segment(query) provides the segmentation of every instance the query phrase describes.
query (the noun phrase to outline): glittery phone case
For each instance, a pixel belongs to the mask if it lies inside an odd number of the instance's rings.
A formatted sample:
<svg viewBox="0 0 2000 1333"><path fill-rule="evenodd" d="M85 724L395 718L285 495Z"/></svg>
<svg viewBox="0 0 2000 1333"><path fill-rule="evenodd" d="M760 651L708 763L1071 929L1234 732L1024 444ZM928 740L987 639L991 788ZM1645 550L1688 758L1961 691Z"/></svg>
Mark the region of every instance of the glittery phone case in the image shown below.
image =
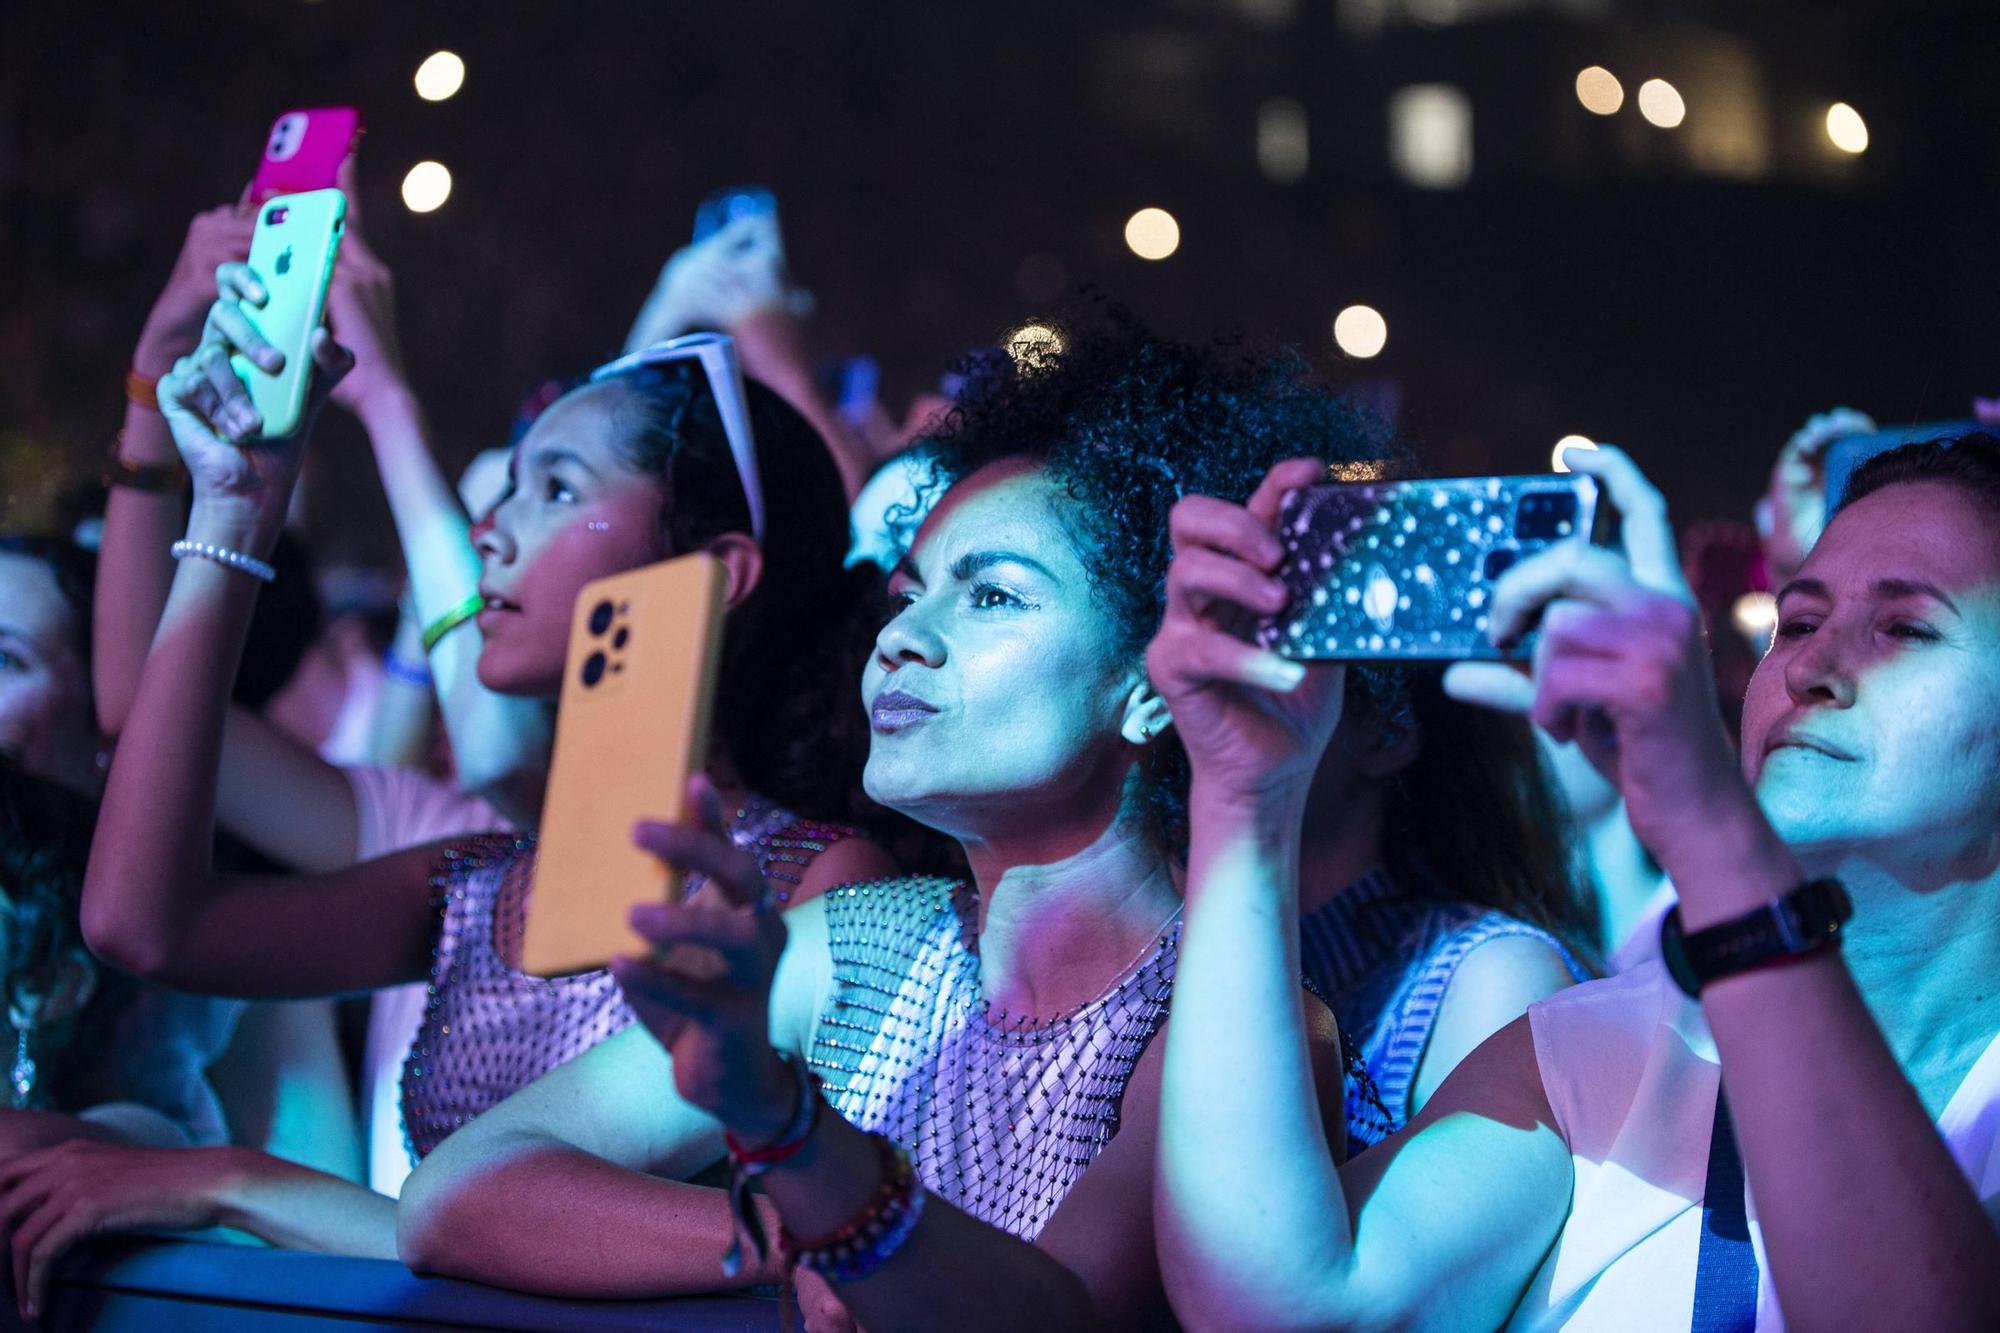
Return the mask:
<svg viewBox="0 0 2000 1333"><path fill-rule="evenodd" d="M1547 475L1323 484L1292 491L1280 503L1279 533L1285 552L1279 575L1291 594L1285 612L1257 626L1257 643L1292 659L1435 661L1526 657L1528 641L1503 655L1487 637L1491 583L1513 564L1558 542L1589 540L1600 518L1596 482L1581 475Z"/></svg>
<svg viewBox="0 0 2000 1333"><path fill-rule="evenodd" d="M725 573L714 556L696 553L593 581L582 589L576 602L522 949L522 970L547 977L604 967L612 956L644 948L625 920L631 907L642 901L678 901L683 876L632 843L633 826L642 819L676 822L685 817L684 794L688 777L704 765L722 625Z"/></svg>

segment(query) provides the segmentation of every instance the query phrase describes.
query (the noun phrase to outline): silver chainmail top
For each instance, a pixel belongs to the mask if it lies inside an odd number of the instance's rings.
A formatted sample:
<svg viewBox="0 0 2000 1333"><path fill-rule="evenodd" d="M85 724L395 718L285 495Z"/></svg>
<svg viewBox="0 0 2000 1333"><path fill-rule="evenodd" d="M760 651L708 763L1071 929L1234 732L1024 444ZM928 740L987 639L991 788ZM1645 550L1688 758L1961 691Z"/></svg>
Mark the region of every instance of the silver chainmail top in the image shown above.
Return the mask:
<svg viewBox="0 0 2000 1333"><path fill-rule="evenodd" d="M1123 1088L1165 1014L1177 959L1180 921L1178 912L1152 945L1098 998L1066 1014L1047 1020L1012 1018L987 1006L982 993L976 939L977 899L971 887L949 879L917 878L842 885L824 895L835 986L818 1022L811 1059L830 1105L862 1129L883 1133L908 1151L924 1187L972 1216L1032 1241L1084 1171L1118 1130Z"/></svg>
<svg viewBox="0 0 2000 1333"><path fill-rule="evenodd" d="M506 835L483 835L447 848L431 880L441 916L424 1018L402 1072L402 1111L406 1141L414 1160L426 1155L455 1130L537 1078L618 1032L635 1019L611 973L600 970L552 979L517 971L532 879L534 840ZM844 827L808 821L755 796L729 820L731 839L752 852L782 901L816 854L854 832Z"/></svg>

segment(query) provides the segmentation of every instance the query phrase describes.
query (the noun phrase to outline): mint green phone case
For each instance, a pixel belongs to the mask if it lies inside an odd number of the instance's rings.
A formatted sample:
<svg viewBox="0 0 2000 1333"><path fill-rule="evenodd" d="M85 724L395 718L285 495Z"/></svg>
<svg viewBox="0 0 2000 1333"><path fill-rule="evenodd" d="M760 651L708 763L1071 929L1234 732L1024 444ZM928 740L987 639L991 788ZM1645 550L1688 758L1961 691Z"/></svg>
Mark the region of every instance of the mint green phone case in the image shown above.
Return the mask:
<svg viewBox="0 0 2000 1333"><path fill-rule="evenodd" d="M284 354L285 364L276 374L264 371L239 354L231 359L263 421L261 436L270 440L295 434L301 423L313 371L309 337L321 322L344 223L346 203L341 190L329 188L297 194L274 196L260 205L247 263L269 296L261 310L245 303L242 311L263 336Z"/></svg>

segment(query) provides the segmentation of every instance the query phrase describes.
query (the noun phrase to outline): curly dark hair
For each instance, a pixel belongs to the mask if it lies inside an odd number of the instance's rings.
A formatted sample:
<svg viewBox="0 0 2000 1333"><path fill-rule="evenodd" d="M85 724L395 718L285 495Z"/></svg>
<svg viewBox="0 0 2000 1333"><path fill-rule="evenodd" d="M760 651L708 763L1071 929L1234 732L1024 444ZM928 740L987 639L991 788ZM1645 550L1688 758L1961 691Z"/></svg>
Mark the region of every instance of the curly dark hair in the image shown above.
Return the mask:
<svg viewBox="0 0 2000 1333"><path fill-rule="evenodd" d="M35 1013L42 999L58 990L62 968L91 968L90 996L78 1009L53 1022L34 1022L29 1033L29 1052L39 1067L32 1102L39 1107L69 1110L85 1100L81 1086L89 1059L99 1054L137 985L129 977L96 963L85 948L79 918L82 884L97 814L93 802L55 783L28 774L10 761L0 758L0 957L5 961L0 983L8 1013Z"/></svg>
<svg viewBox="0 0 2000 1333"><path fill-rule="evenodd" d="M1162 621L1170 555L1168 513L1182 496L1202 494L1240 502L1248 497L1272 464L1306 454L1337 465L1377 458L1388 448L1385 432L1316 378L1298 352L1260 348L1234 336L1200 346L1156 337L1123 310L1093 299L1041 323L1056 330L1059 340L1027 344L1002 371L983 361L926 445L931 454L926 499L991 462L1027 457L1073 501L1069 511L1096 597L1111 620L1119 649L1137 663ZM1188 763L1172 731L1144 750L1131 808L1156 846L1177 859L1185 854Z"/></svg>
<svg viewBox="0 0 2000 1333"><path fill-rule="evenodd" d="M845 494L829 448L802 415L760 382L746 381L745 388L765 509L762 577L755 591L728 616L717 684L716 729L734 763L750 787L804 815L867 824L876 813L861 793L860 776L868 738L859 696L860 649L854 627L872 615L876 600L871 575L842 569L849 536ZM649 364L601 382L628 392L619 417L630 426L618 448L638 469L659 479L665 493L663 521L672 552L694 551L726 532L752 532L748 502L707 377L693 360Z"/></svg>
<svg viewBox="0 0 2000 1333"><path fill-rule="evenodd" d="M1050 321L1062 343L1033 342L1000 374L984 359L926 448L932 473L916 511L897 516L905 546L927 504L952 483L992 462L1021 456L1034 460L1074 502L1071 514L1097 596L1114 624L1121 649L1137 660L1161 622L1170 550L1168 512L1183 494L1245 500L1273 464L1302 454L1320 458L1342 480L1412 475L1415 465L1383 424L1331 392L1295 351L1262 349L1237 336L1198 347L1154 337L1117 307L1093 299ZM1383 851L1392 874L1407 893L1480 903L1552 929L1574 945L1588 936L1572 883L1560 809L1526 724L1459 704L1443 695L1437 669L1365 664L1348 670L1347 708L1384 726L1415 729L1422 737L1417 759L1388 786ZM1145 749L1132 805L1153 843L1177 859L1185 853L1188 763L1172 731Z"/></svg>

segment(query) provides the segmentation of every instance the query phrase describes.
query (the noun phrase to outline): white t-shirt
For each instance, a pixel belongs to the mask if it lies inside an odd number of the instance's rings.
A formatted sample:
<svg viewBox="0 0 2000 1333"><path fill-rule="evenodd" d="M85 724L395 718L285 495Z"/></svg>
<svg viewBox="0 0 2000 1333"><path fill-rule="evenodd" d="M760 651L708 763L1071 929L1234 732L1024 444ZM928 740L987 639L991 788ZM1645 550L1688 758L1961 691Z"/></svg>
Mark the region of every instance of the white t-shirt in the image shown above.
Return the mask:
<svg viewBox="0 0 2000 1333"><path fill-rule="evenodd" d="M1540 1073L1558 1129L1571 1150L1576 1183L1569 1218L1508 1326L1510 1330L1615 1330L1619 1333L1685 1333L1690 1326L1710 1139L1720 1074L1715 1047L1698 1004L1677 989L1661 964L1652 961L1621 975L1567 989L1528 1008ZM2000 1038L1994 1039L1968 1073L1938 1120L1939 1131L1991 1214L2000 1198ZM1753 1197L1747 1203L1752 1240L1761 1271L1757 1333L1778 1333L1784 1326L1769 1276Z"/></svg>
<svg viewBox="0 0 2000 1333"><path fill-rule="evenodd" d="M479 832L511 830L511 825L487 803L419 770L389 767L353 766L342 769L353 792L357 817L357 859L366 860L439 839ZM412 1168L402 1125L400 1102L400 1073L424 1014L426 984L417 982L378 991L372 998L361 1072L361 1094L370 1188L395 1197Z"/></svg>

